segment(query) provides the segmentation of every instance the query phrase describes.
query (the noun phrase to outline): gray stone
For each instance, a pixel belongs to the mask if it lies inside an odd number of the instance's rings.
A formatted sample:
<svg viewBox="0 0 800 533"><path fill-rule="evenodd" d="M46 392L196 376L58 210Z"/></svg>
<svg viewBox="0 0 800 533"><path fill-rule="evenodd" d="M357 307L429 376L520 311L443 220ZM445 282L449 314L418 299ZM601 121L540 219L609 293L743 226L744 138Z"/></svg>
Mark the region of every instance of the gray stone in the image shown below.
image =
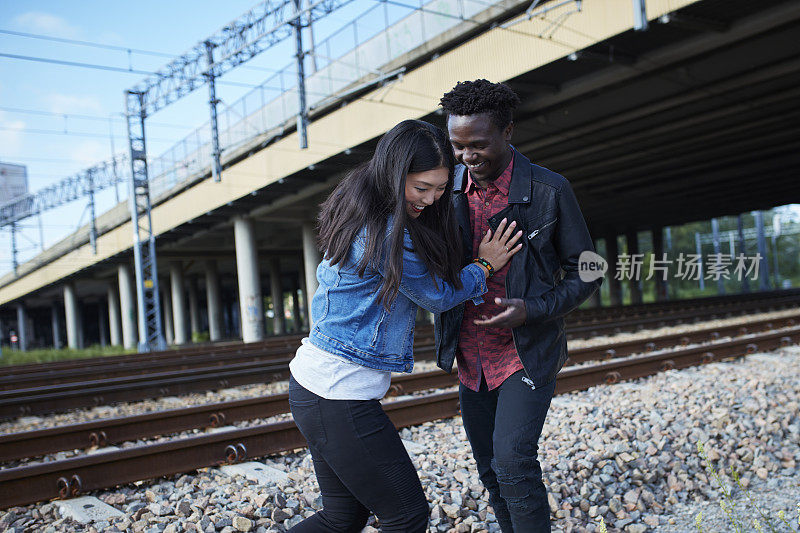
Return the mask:
<svg viewBox="0 0 800 533"><path fill-rule="evenodd" d="M192 514L192 509L191 504L188 500L183 500L178 503L177 508L177 513L184 516L188 516Z"/></svg>
<svg viewBox="0 0 800 533"><path fill-rule="evenodd" d="M233 526L237 531L244 532L249 532L253 526L253 522L249 519L245 517L241 516L235 516L233 520Z"/></svg>
<svg viewBox="0 0 800 533"><path fill-rule="evenodd" d="M124 514L118 510L94 497L88 496L84 496L66 500L58 500L54 502L59 510L61 516L68 517L80 523L85 524L97 521L107 521L111 519L124 516Z"/></svg>
<svg viewBox="0 0 800 533"><path fill-rule="evenodd" d="M280 508L274 508L271 514L271 517L274 522L279 523L292 517L292 514L286 512Z"/></svg>
<svg viewBox="0 0 800 533"><path fill-rule="evenodd" d="M549 506L552 513L556 513L559 509L559 506L558 501L553 493L548 491L547 496Z"/></svg>

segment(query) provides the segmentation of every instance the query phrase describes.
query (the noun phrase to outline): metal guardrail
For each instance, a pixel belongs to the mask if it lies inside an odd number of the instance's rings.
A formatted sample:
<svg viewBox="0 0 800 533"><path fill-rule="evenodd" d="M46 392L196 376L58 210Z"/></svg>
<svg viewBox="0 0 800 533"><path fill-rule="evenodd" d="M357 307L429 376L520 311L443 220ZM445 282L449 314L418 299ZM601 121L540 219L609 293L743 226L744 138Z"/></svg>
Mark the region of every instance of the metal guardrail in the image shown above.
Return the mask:
<svg viewBox="0 0 800 533"><path fill-rule="evenodd" d="M483 0L433 0L422 4L396 22L392 19L398 15L397 6L385 1L379 2L330 36L315 45L313 54L318 64L315 72L305 75L307 102L310 109L321 106L357 82L387 74L383 69L394 59L412 50L497 3ZM234 150L256 137L271 133L279 136L298 113L297 78L295 63L291 63L273 74L263 83L218 113L220 146L223 152ZM162 154L149 160L151 193L154 197L190 179L194 175L211 167L212 151L210 122L206 122Z"/></svg>

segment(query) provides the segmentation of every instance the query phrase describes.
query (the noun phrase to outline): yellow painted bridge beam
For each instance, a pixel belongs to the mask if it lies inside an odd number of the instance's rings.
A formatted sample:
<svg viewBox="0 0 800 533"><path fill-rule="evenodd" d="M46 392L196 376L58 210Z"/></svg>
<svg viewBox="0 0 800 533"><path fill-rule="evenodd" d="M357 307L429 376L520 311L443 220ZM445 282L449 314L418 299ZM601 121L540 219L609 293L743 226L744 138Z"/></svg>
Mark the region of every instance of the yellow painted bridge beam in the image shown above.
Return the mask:
<svg viewBox="0 0 800 533"><path fill-rule="evenodd" d="M291 134L224 171L222 181L205 180L153 208L153 231L158 235L296 172L380 135L402 120L422 117L436 110L440 96L460 80L486 78L493 81L504 81L533 70L634 27L632 0L583 0L581 12L566 13L575 9L571 3L548 12L544 18L533 18L507 28L495 27L411 71L395 82L374 90L348 105L309 123L309 149L299 150L296 133ZM97 240L97 254L93 253L89 243L81 246L55 260L0 287L0 305L13 301L131 248L133 230L129 221L101 235ZM700 0L647 0L647 17L652 20Z"/></svg>

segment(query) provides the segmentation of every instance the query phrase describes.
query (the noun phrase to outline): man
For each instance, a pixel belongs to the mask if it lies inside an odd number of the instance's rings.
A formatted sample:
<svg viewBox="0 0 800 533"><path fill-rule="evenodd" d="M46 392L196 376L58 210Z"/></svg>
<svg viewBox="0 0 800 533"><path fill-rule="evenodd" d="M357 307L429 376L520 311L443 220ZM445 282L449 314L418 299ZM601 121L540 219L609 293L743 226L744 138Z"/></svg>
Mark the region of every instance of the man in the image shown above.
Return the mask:
<svg viewBox="0 0 800 533"><path fill-rule="evenodd" d="M480 80L459 83L441 98L451 142L459 165L456 170L453 201L462 239L465 263L471 261L483 235L505 218L524 231L524 248L488 280L488 290L482 305L461 305L436 317L437 364L448 373L457 358L460 384L460 402L464 426L471 445L480 478L490 494L490 500L503 533L550 532L549 506L537 456L538 442L554 390L556 375L567 358L563 317L594 293L601 282L584 283L578 276L578 261L580 253L594 246L570 184L562 176L534 164L509 144L513 130L513 111L520 99L507 85Z"/></svg>

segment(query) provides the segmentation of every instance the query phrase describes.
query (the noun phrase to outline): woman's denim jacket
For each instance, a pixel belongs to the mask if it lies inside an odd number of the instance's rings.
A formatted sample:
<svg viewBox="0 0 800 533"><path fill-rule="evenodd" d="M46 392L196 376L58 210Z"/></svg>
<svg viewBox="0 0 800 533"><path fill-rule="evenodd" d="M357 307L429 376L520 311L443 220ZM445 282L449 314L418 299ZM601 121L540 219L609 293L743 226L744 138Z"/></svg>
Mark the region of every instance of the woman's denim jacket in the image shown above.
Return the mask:
<svg viewBox="0 0 800 533"><path fill-rule="evenodd" d="M413 342L415 321L418 305L434 313L440 313L470 299L477 305L484 300L480 297L487 291L484 273L478 265L472 263L460 271L462 289L458 289L439 278L433 279L423 262L414 251L411 239L407 229L404 235L403 271L399 291L388 312L377 299L383 280L381 268L368 267L361 278L356 270L365 250L366 233L363 229L351 247L347 260L333 266L327 258L322 261L317 270L318 288L312 300L311 311L313 326L309 335L310 341L319 348L366 367L395 372L410 372L413 367Z"/></svg>

